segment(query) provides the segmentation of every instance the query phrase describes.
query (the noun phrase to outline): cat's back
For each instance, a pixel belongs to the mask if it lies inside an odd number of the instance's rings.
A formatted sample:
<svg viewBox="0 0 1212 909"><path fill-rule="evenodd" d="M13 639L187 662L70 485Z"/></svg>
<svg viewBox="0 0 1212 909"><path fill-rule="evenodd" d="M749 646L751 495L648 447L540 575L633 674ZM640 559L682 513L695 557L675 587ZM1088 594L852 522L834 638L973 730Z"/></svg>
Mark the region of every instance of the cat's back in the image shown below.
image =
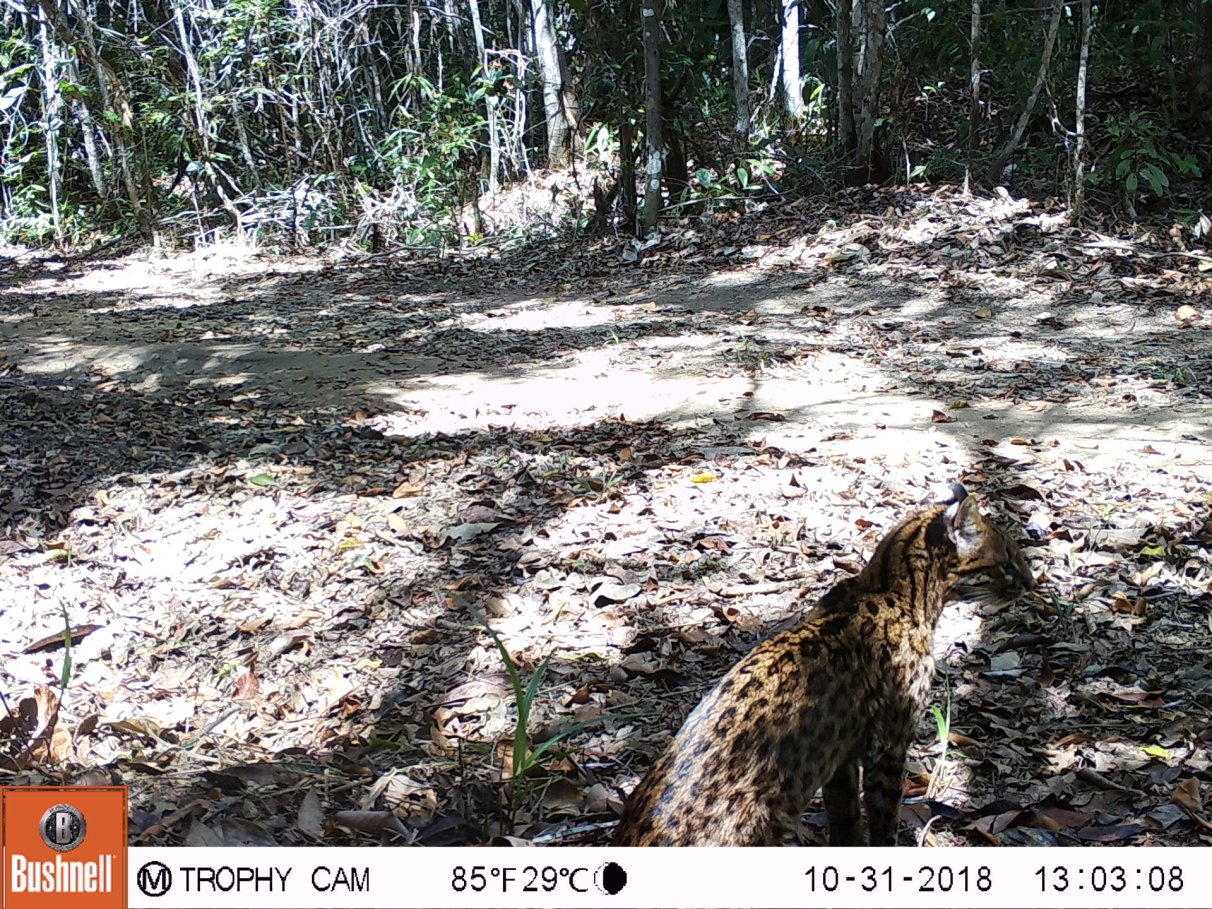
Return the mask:
<svg viewBox="0 0 1212 909"><path fill-rule="evenodd" d="M691 713L660 760L632 794L613 841L615 845L774 845L796 820L790 806L804 803L825 780L821 777L858 747L859 731L854 722L858 690L831 661L843 658L850 636L848 610L838 614L814 608L804 622L761 643L729 671ZM821 773L805 773L803 768L820 768ZM830 641L821 640L825 629Z"/></svg>

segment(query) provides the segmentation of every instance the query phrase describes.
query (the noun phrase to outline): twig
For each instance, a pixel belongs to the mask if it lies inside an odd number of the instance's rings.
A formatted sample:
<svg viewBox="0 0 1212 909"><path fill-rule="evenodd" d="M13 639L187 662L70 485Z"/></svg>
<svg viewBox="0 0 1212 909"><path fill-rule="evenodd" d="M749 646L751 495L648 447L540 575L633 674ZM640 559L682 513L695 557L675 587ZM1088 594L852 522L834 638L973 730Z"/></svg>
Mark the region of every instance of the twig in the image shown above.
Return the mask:
<svg viewBox="0 0 1212 909"><path fill-rule="evenodd" d="M1099 789L1144 797L1148 795L1144 791L1122 785L1111 780L1096 771L1089 768L1083 768L1076 771L1075 775L1077 779Z"/></svg>

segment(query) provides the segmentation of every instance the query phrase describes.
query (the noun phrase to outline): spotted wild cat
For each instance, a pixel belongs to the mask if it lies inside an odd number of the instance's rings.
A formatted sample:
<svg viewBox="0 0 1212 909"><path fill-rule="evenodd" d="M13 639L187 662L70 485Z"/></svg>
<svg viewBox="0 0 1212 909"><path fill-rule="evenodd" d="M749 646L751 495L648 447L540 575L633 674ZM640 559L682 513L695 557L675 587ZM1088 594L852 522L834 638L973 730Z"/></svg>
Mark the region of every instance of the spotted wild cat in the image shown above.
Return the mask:
<svg viewBox="0 0 1212 909"><path fill-rule="evenodd" d="M1010 601L1034 586L1031 571L1018 546L980 512L978 501L954 482L949 500L910 516L882 538L865 569L829 590L800 624L761 643L732 668L695 708L662 756L629 798L613 841L614 845L779 845L818 790L822 788L831 845L864 845L860 798L860 766L870 845L895 845L906 755L930 688L934 668L933 635L943 605L961 585L989 600Z"/></svg>

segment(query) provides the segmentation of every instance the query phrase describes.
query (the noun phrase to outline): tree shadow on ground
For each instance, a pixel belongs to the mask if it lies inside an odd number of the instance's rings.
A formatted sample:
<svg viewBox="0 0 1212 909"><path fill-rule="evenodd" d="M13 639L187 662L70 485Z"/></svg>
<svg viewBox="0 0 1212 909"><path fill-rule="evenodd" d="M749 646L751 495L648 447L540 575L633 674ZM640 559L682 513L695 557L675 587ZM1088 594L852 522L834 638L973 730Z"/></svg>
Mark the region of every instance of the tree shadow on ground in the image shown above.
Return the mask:
<svg viewBox="0 0 1212 909"><path fill-rule="evenodd" d="M1047 534L1070 534L1081 488L1039 478L1049 431L1073 432L1067 404L1033 417L1038 443L1013 445L1015 421L974 422L1061 390L1109 379L1156 391L1157 367L1111 339L1092 340L1048 324L981 317L987 298L956 302L924 280L858 277L812 287L800 275L753 276L731 267L675 273L591 274L573 289L567 270L493 283L514 264L479 273L407 264L250 275L165 300L152 291L8 292L0 305L13 330L0 384L8 475L5 552L14 636L6 646L5 688L54 683L60 662L21 649L64 623L105 626L76 637L77 680L63 714L88 728L72 760L133 779L147 842L182 842L189 820L244 836L232 820L257 786L268 838L305 844L323 835L291 825L307 792L323 793L326 808L389 806L433 843L613 815L611 786L633 755L651 756L668 732L666 720L606 724L579 737L572 766L558 762L526 805L503 807L500 772L516 709L496 655L464 606L480 603L526 671L553 657L543 718L683 710L740 653L856 565L862 547L927 494L927 486L963 476L1026 524L1039 504L1021 493L1035 487L1053 511ZM495 412L479 415L474 393L447 402L448 424L421 397L425 382L519 383L534 371L567 369L604 350L607 391L627 368L687 374L723 397L668 404L654 396L642 417L584 408L570 425L541 415L547 403L494 399ZM1064 681L1029 688L1014 701L1041 719L1031 735L1054 736L1074 721L1068 692L1097 666L1127 664L1128 637L1100 651L1101 617L1076 641L1054 635L1024 611L1017 634L1051 635L1049 644L1018 645L1028 670ZM1006 641L991 637L962 669L981 706L957 715L1010 750L975 759L975 778L993 786L1009 759L1028 781L1037 771L1003 702L978 674ZM850 393L804 403L781 392L846 363L862 368ZM1187 332L1153 323L1134 338L1178 350L1177 365L1197 378L1205 368ZM900 441L876 444L893 417L926 440L891 474ZM1141 401L1099 418L1126 431L1168 403ZM1108 471L1090 509L1115 504L1118 476ZM1202 385L1163 386L1183 403L1201 404ZM930 409L961 401L954 423L930 424ZM1063 574L1062 606L1079 614L1078 586ZM778 436L793 425L813 434L802 447ZM352 795L331 795L323 780L335 772ZM580 404L604 401L573 379ZM1181 614L1203 601L1175 595ZM1095 566L1092 582L1108 581L1109 565ZM1040 549L1053 572L1062 557Z"/></svg>

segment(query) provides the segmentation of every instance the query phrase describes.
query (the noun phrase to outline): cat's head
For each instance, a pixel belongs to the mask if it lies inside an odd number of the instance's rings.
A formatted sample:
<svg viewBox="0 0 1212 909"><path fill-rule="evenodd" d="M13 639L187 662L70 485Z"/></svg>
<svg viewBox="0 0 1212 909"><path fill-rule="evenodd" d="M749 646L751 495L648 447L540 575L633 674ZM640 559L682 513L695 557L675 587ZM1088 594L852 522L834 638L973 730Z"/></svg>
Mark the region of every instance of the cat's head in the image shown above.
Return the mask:
<svg viewBox="0 0 1212 909"><path fill-rule="evenodd" d="M951 496L943 513L944 524L948 537L955 546L957 561L955 568L956 581L949 598L995 603L1009 602L1034 588L1035 583L1031 569L1017 543L980 511L980 502L959 483L952 483Z"/></svg>

